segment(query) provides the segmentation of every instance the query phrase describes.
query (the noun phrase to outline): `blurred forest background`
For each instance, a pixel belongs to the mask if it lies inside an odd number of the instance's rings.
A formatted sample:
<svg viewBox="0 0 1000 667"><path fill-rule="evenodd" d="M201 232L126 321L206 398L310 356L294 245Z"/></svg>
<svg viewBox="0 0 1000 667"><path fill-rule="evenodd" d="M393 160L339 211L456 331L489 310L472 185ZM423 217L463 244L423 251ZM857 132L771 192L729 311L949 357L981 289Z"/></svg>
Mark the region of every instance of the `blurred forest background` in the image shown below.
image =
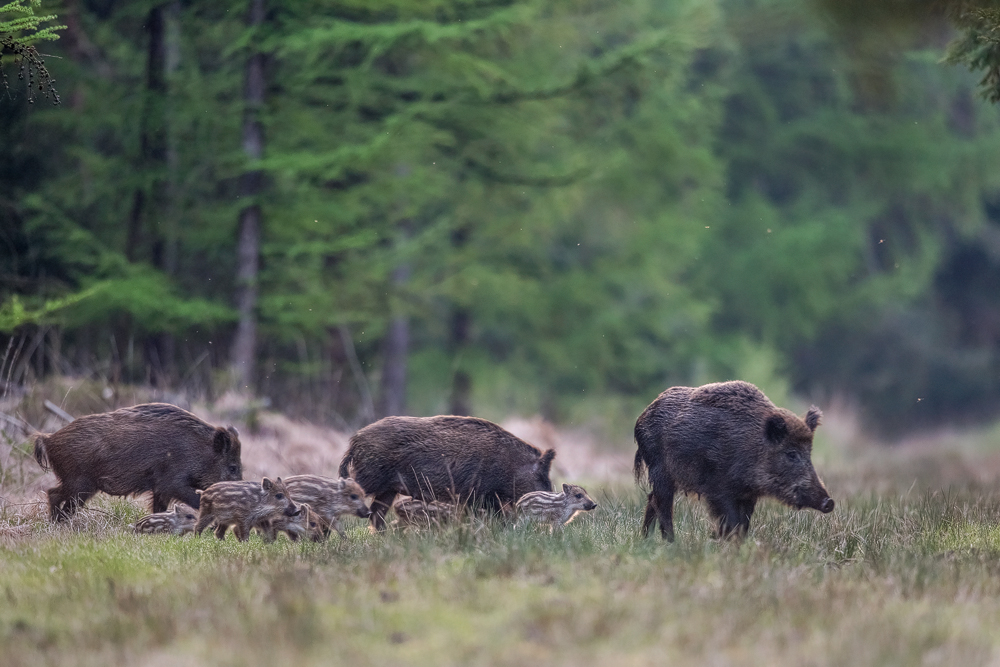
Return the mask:
<svg viewBox="0 0 1000 667"><path fill-rule="evenodd" d="M239 388L292 415L354 427L390 413L541 414L560 423L610 409L633 417L666 386L737 378L756 381L779 402L794 394L854 406L874 432L887 436L935 425L989 420L1000 414L1000 110L984 97L979 48L947 12L894 13L890 20L853 20L844 3L792 0L133 0L62 0L40 8L57 15L59 40L38 43L62 103L17 80L10 56L3 59L8 88L0 90L0 349L7 386L63 374L213 396ZM952 55L979 71L943 62L950 44Z"/></svg>

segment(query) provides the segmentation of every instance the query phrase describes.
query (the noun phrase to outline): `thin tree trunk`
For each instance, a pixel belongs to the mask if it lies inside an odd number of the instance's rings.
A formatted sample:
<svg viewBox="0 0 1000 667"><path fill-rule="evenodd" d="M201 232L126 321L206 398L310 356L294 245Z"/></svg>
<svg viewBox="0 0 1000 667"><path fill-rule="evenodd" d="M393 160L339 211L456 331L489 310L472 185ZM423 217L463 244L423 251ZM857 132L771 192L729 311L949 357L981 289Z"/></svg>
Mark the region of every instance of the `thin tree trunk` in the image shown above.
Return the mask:
<svg viewBox="0 0 1000 667"><path fill-rule="evenodd" d="M384 341L380 408L381 416L400 415L405 414L406 404L406 390L409 335L409 320L403 313L397 313L392 316ZM394 287L398 288L408 281L410 273L409 265L404 264L397 267L393 272L391 280Z"/></svg>
<svg viewBox="0 0 1000 667"><path fill-rule="evenodd" d="M462 305L456 305L453 310L450 331L450 347L453 358L454 370L452 381L452 390L450 400L450 412L455 415L471 415L471 405L470 405L472 382L471 377L462 365L464 352L469 340L471 324L471 314L468 308ZM459 251L467 244L470 231L467 226L462 226L452 231L452 246Z"/></svg>
<svg viewBox="0 0 1000 667"><path fill-rule="evenodd" d="M471 377L461 365L463 352L468 342L471 319L468 309L457 306L452 315L451 330L451 345L456 365L452 383L452 390L450 404L450 410L453 415L471 415Z"/></svg>
<svg viewBox="0 0 1000 667"><path fill-rule="evenodd" d="M150 187L143 185L136 188L127 229L126 256L129 261L149 260L155 268L168 274L172 273L168 260L168 240L164 231L171 217L167 210L170 200L167 173L168 141L167 121L168 67L167 50L168 46L167 23L169 10L167 4L159 4L150 8L145 24L148 39L147 50L145 100L142 108L139 170L152 175ZM148 381L155 386L168 386L172 377L173 357L173 338L167 332L153 332L145 336L141 343Z"/></svg>
<svg viewBox="0 0 1000 667"><path fill-rule="evenodd" d="M250 201L240 212L237 263L237 302L239 320L231 354L231 365L236 386L240 391L250 391L253 375L253 364L256 348L256 317L255 312L258 290L259 249L261 232L261 211L257 199L263 188L263 173L259 170L252 170L244 173L241 179L241 196ZM244 101L243 144L244 153L251 164L261 159L263 154L263 127L259 117L264 100L264 53L253 51L247 61ZM257 28L263 24L265 17L264 0L252 0L247 22L250 28Z"/></svg>

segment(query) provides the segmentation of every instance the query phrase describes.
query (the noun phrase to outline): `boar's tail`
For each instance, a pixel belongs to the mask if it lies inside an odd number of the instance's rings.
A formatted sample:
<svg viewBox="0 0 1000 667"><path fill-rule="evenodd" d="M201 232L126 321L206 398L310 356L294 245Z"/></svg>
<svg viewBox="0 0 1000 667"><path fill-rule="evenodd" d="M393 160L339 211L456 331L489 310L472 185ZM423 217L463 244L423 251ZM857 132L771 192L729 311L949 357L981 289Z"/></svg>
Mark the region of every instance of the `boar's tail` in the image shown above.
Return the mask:
<svg viewBox="0 0 1000 667"><path fill-rule="evenodd" d="M639 485L643 483L646 470L645 462L640 451L637 450L634 461L633 472L636 481Z"/></svg>
<svg viewBox="0 0 1000 667"><path fill-rule="evenodd" d="M643 456L643 452L646 448L648 436L646 430L642 428L643 420L641 416L636 425L634 431L634 438L637 445L637 449L634 460L633 472L636 483L642 485L647 472L647 463Z"/></svg>
<svg viewBox="0 0 1000 667"><path fill-rule="evenodd" d="M342 478L346 478L350 477L350 470L353 459L353 454L350 447L339 465L339 476Z"/></svg>
<svg viewBox="0 0 1000 667"><path fill-rule="evenodd" d="M51 470L51 466L45 445L46 435L37 432L33 437L34 442L33 455L40 467L45 471Z"/></svg>

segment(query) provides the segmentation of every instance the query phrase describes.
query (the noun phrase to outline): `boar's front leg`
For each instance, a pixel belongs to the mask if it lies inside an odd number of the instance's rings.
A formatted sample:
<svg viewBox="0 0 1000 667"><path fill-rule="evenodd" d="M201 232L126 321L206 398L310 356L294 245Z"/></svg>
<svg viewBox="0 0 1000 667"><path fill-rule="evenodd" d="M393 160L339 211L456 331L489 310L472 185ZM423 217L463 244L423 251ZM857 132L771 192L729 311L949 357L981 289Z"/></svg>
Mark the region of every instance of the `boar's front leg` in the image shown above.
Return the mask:
<svg viewBox="0 0 1000 667"><path fill-rule="evenodd" d="M375 496L371 505L371 525L377 531L383 531L385 528L385 515L392 506L397 494L395 490L391 490Z"/></svg>
<svg viewBox="0 0 1000 667"><path fill-rule="evenodd" d="M751 518L755 508L755 499L744 499L736 505L739 521L737 529L741 536L745 536L749 530Z"/></svg>
<svg viewBox="0 0 1000 667"><path fill-rule="evenodd" d="M241 520L233 526L233 531L239 542L245 542L249 539L253 525L252 521L246 520Z"/></svg>
<svg viewBox="0 0 1000 667"><path fill-rule="evenodd" d="M155 490L153 491L151 509L152 513L161 513L167 511L169 504L170 496L167 496Z"/></svg>
<svg viewBox="0 0 1000 667"><path fill-rule="evenodd" d="M173 497L195 509L199 509L201 496L198 492L200 490L193 486L183 486L173 494Z"/></svg>
<svg viewBox="0 0 1000 667"><path fill-rule="evenodd" d="M753 511L753 501L749 505L745 502L738 501L728 498L711 497L707 499L709 512L712 518L717 521L718 530L717 534L720 539L732 537L742 537L745 533L749 526L750 517Z"/></svg>

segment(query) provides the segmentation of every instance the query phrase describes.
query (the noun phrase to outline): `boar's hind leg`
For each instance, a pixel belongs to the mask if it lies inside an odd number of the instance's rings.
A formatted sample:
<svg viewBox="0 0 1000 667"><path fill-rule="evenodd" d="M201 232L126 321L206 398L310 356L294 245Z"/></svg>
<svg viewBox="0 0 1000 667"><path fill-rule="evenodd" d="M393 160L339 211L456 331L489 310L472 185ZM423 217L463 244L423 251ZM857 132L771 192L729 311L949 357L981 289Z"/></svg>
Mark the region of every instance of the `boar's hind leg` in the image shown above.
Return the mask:
<svg viewBox="0 0 1000 667"><path fill-rule="evenodd" d="M194 534L199 537L203 531L211 524L214 519L210 511L207 511L207 508L202 508L199 518L194 529Z"/></svg>
<svg viewBox="0 0 1000 667"><path fill-rule="evenodd" d="M385 515L392 506L397 494L395 491L388 491L375 496L371 505L371 524L374 529L382 532L385 528Z"/></svg>
<svg viewBox="0 0 1000 667"><path fill-rule="evenodd" d="M69 519L74 515L78 508L96 493L95 489L75 487L64 484L51 489L47 492L50 508L50 516L52 521L61 521Z"/></svg>
<svg viewBox="0 0 1000 667"><path fill-rule="evenodd" d="M672 513L676 485L671 475L658 466L650 468L650 480L652 488L647 504L646 514L643 523L643 536L647 535L652 525L654 516L659 520L662 539L672 542L674 538L673 518Z"/></svg>
<svg viewBox="0 0 1000 667"><path fill-rule="evenodd" d="M647 505L645 511L641 528L641 533L643 537L647 537L650 529L656 518L656 513L655 496L651 491L647 497Z"/></svg>

